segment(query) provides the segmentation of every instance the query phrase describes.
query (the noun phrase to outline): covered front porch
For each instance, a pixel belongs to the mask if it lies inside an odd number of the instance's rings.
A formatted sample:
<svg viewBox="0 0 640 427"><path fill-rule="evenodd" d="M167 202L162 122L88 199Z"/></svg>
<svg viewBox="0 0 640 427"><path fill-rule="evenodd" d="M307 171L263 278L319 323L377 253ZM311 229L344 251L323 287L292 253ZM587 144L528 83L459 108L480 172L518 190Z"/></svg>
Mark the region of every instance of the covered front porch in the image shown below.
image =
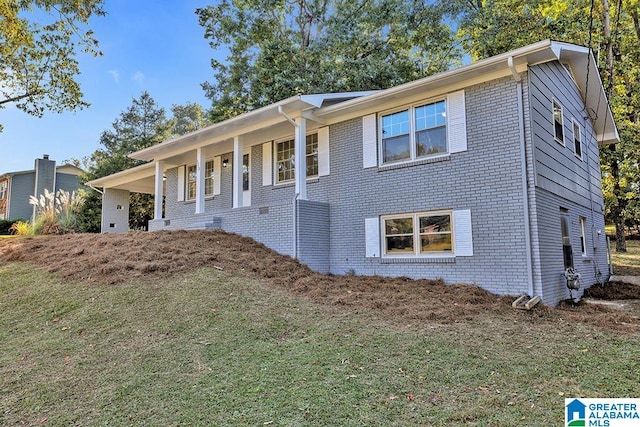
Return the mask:
<svg viewBox="0 0 640 427"><path fill-rule="evenodd" d="M152 194L154 198L153 218L149 223L149 231L176 229L220 229L251 237L281 253L297 258L319 271L329 271L329 204L309 200L307 188L307 135L314 132L326 139L325 144L319 144L316 154L319 158L320 176L329 173L328 128L324 120L314 115L314 110L329 102L337 102L368 94L350 94L297 96L134 153L129 157L149 163L89 182L92 187L100 187L103 191L102 232L119 233L128 231L129 195L133 192ZM283 167L277 158L273 141L292 140L291 159L287 159L294 179L284 184L276 180Z"/></svg>

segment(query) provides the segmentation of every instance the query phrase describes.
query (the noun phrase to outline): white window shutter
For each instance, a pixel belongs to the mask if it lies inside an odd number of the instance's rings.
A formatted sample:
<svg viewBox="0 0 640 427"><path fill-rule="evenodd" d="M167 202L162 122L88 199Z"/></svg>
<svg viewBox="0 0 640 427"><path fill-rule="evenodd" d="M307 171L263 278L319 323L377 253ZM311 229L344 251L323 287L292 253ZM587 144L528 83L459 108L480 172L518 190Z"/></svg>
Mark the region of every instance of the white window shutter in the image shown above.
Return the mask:
<svg viewBox="0 0 640 427"><path fill-rule="evenodd" d="M215 156L214 159L214 166L213 170L214 176L214 195L220 195L221 193L221 169L222 167L221 156Z"/></svg>
<svg viewBox="0 0 640 427"><path fill-rule="evenodd" d="M179 166L177 172L178 176L177 183L178 186L177 191L177 200L180 201L184 201L185 199L185 170L186 170L185 166Z"/></svg>
<svg viewBox="0 0 640 427"><path fill-rule="evenodd" d="M366 244L365 255L367 257L380 257L380 225L379 218L365 218L365 246Z"/></svg>
<svg viewBox="0 0 640 427"><path fill-rule="evenodd" d="M330 168L329 145L329 127L323 127L318 130L318 172L319 176L326 176L330 174Z"/></svg>
<svg viewBox="0 0 640 427"><path fill-rule="evenodd" d="M466 122L465 99L465 95L464 90L452 93L447 96L447 137L449 145L449 152L452 153L462 152L467 150L467 135Z"/></svg>
<svg viewBox="0 0 640 427"><path fill-rule="evenodd" d="M470 210L457 210L453 212L454 247L455 256L473 256L472 226L471 223L471 214Z"/></svg>
<svg viewBox="0 0 640 427"><path fill-rule="evenodd" d="M271 141L266 143L262 144L262 178L263 186L268 186L272 185L272 177L273 173L272 169L273 167L272 152L272 145Z"/></svg>
<svg viewBox="0 0 640 427"><path fill-rule="evenodd" d="M362 124L363 146L363 168L375 167L378 165L377 160L377 134L376 130L377 124L377 118L376 113L362 117Z"/></svg>

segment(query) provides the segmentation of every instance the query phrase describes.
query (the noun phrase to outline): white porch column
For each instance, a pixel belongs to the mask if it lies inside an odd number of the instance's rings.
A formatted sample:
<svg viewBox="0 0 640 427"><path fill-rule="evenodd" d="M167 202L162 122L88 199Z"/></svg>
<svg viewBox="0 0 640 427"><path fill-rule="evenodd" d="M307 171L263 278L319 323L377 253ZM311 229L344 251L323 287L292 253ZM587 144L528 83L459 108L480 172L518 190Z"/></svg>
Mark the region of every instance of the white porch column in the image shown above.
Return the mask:
<svg viewBox="0 0 640 427"><path fill-rule="evenodd" d="M164 162L160 160L155 162L155 177L154 200L154 219L162 219L163 193L164 166Z"/></svg>
<svg viewBox="0 0 640 427"><path fill-rule="evenodd" d="M307 189L306 182L307 178L306 171L306 120L303 116L295 119L296 124L295 131L295 190L298 195L298 199L307 200Z"/></svg>
<svg viewBox="0 0 640 427"><path fill-rule="evenodd" d="M233 208L237 208L243 206L243 189L242 185L243 179L243 170L242 166L244 145L242 140L239 136L235 136L234 139L233 162L232 169L233 177L232 181L233 185Z"/></svg>
<svg viewBox="0 0 640 427"><path fill-rule="evenodd" d="M196 195L195 214L204 213L205 189L205 164L206 162L202 148L197 148L196 158L197 156L196 165Z"/></svg>

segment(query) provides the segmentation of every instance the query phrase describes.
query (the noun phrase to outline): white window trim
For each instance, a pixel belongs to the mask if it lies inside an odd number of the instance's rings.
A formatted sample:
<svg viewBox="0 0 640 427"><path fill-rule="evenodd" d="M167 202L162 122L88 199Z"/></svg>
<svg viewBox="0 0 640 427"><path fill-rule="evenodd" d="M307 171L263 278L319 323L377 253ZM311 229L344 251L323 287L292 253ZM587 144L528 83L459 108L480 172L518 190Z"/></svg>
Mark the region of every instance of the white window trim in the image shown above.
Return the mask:
<svg viewBox="0 0 640 427"><path fill-rule="evenodd" d="M273 186L286 186L295 183L295 165L294 168L294 178L288 180L280 181L278 178L277 144L286 141L295 141L294 135L289 137L281 138L273 141L272 144L273 149L272 162L271 162L273 173ZM318 150L320 150L320 134L319 129L314 129L313 131L309 132L305 135L305 156L310 156L306 152L306 137L316 134L318 135ZM318 178L323 175L320 172L320 155L318 152L318 174L314 175L307 175L307 181L319 179ZM328 154L322 154L328 157ZM295 146L294 148L294 156L295 154Z"/></svg>
<svg viewBox="0 0 640 427"><path fill-rule="evenodd" d="M183 201L192 202L196 200L196 195L193 197L189 197L189 193L188 189L189 183L189 175L188 177L190 167L197 167L197 163L192 163L184 165L184 182L183 186L184 190ZM220 181L215 179L217 178L216 171L220 168L216 168L216 158L206 158L205 161L205 175L206 173L206 164L212 161L213 165L214 182L210 194L205 193L205 199L211 199L220 192L216 192L217 181L218 182ZM201 185L205 186L204 181ZM178 181L180 182L180 178ZM206 174L205 177L206 180Z"/></svg>
<svg viewBox="0 0 640 427"><path fill-rule="evenodd" d="M380 130L377 139L377 151L379 162L378 166L383 166L413 163L428 159L435 159L450 156L451 150L448 131L450 124L448 116L445 116L446 140L446 150L442 153L435 154L430 156L416 157L415 126L415 109L424 106L437 103L443 101L445 102L445 114L448 114L448 101L447 97L440 97L438 98L425 100L408 104L378 113L377 124ZM405 160L392 161L388 162L384 162L382 122L384 116L394 114L407 110L409 113L409 126L410 158Z"/></svg>
<svg viewBox="0 0 640 427"><path fill-rule="evenodd" d="M6 197L7 193L8 185L7 181L2 181L4 182L0 183L0 200L4 200Z"/></svg>
<svg viewBox="0 0 640 427"><path fill-rule="evenodd" d="M582 217L579 217L579 223L581 243L581 254L584 258L588 256L587 251L586 230L586 218Z"/></svg>
<svg viewBox="0 0 640 427"><path fill-rule="evenodd" d="M384 215L380 217L380 234L381 252L382 258L448 258L455 257L455 252L456 248L455 243L454 212L450 210L442 210L440 211L426 211L400 214ZM432 216L437 216L439 215L448 215L450 218L450 230L452 250L439 252L429 252L421 253L420 246L419 217ZM388 254L386 246L385 219L399 219L402 218L413 218L413 242L414 252L403 254Z"/></svg>
<svg viewBox="0 0 640 427"><path fill-rule="evenodd" d="M551 116L552 120L553 131L552 133L555 141L563 146L567 147L565 141L566 138L564 126L565 117L564 113L564 109L561 103L554 98L553 97L552 102ZM556 105L559 107L561 116L562 136L562 140L557 137L555 127L555 118L554 111Z"/></svg>
<svg viewBox="0 0 640 427"><path fill-rule="evenodd" d="M578 122L574 119L572 119L572 128L574 147L574 154L578 159L583 160L583 149L582 132L582 128ZM578 141L580 148L580 154L577 153L575 149L576 139L575 131L576 129L576 125L578 129Z"/></svg>

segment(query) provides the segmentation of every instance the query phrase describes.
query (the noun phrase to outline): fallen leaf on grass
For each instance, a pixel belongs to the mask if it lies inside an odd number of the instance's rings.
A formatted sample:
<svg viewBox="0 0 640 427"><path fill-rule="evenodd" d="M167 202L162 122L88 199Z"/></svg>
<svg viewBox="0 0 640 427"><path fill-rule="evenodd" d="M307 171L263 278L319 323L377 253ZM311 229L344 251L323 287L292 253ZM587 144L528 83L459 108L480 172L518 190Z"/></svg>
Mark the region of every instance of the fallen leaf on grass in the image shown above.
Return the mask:
<svg viewBox="0 0 640 427"><path fill-rule="evenodd" d="M407 393L406 396L407 400L412 401L416 400L415 399L415 397L413 393Z"/></svg>

